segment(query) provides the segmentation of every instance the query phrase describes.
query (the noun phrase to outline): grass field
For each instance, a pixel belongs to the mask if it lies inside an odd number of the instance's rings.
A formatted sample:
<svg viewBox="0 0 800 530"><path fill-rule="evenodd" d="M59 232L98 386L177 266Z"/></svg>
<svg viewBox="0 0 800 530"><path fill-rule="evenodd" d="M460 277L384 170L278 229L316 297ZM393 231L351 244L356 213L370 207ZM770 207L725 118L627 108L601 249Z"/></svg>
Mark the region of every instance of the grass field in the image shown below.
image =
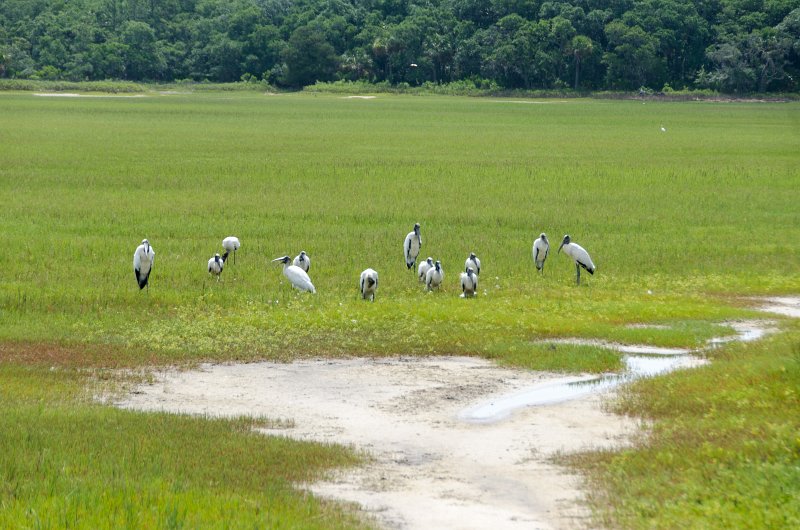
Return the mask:
<svg viewBox="0 0 800 530"><path fill-rule="evenodd" d="M696 346L720 332L718 321L752 314L742 296L800 292L800 104L569 100L526 101L398 96L363 100L330 96L221 93L69 98L0 93L0 244L0 377L7 382L0 391L0 406L15 413L0 430L0 442L19 444L21 453L0 462L0 477L8 479L17 461L54 455L38 480L0 491L0 521L59 516L65 508L51 501L72 487L85 497L70 504L67 514L103 496L94 483L111 475L129 486L111 482L119 506L127 491L179 491L180 473L140 474L137 465L64 476L59 466L74 457L54 450L50 438L77 436L70 425L115 423L126 439L143 440L151 429L162 429L165 445L182 443L199 428L213 430L239 455L273 443L253 440L230 423L133 415L90 404L79 390L87 369L220 360L286 359L322 355L460 354L485 356L513 366L560 371L605 371L619 367L619 357L603 350L553 356L534 341L546 337L583 336L668 346ZM441 259L446 275L443 290L427 295L404 265L400 245L415 221L422 223L423 255ZM311 256L316 296L293 292L271 259L304 250ZM599 270L576 288L573 265L555 250L565 232L590 252ZM133 250L145 236L157 252L149 292L139 292L131 268ZM218 283L208 277L205 264L228 234L240 237L243 246ZM459 300L458 274L470 250L483 260L479 297ZM380 272L380 285L374 305L358 299L358 274L369 266ZM553 245L543 277L534 272L531 243L544 230ZM241 495L230 502L257 497L264 485L231 481L219 487ZM176 495L173 507L182 514L211 493L190 488L190 499ZM357 456L329 447L338 456L320 459L335 465L355 463ZM306 465L301 457L289 477L276 472L282 493ZM293 521L305 521L309 501L299 495ZM50 367L71 380L63 396ZM103 443L104 429L88 429L90 445ZM670 329L623 327L628 323L666 323ZM41 386L51 387L49 398L35 397ZM797 344L797 330L785 334Z"/></svg>

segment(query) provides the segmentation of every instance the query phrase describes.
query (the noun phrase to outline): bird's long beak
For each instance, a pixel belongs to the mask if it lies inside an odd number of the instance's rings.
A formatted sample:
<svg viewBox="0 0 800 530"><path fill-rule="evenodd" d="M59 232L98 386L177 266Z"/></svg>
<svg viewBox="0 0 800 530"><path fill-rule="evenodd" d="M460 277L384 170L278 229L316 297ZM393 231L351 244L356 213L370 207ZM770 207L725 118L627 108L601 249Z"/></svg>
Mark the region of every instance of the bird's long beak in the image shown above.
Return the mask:
<svg viewBox="0 0 800 530"><path fill-rule="evenodd" d="M281 258L277 258L272 260L272 262L283 262L284 258L282 256Z"/></svg>
<svg viewBox="0 0 800 530"><path fill-rule="evenodd" d="M564 243L562 242L559 247L558 250L557 254L558 253L560 253L562 246L563 248Z"/></svg>

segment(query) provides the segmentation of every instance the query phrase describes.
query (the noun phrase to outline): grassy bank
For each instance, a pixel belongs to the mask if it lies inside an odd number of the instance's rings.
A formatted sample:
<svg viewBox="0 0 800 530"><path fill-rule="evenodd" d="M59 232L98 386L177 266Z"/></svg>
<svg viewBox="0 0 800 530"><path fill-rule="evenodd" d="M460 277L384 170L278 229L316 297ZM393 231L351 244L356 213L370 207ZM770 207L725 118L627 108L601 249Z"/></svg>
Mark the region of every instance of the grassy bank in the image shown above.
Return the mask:
<svg viewBox="0 0 800 530"><path fill-rule="evenodd" d="M595 492L591 501L601 523L610 528L793 528L800 525L800 503L798 493L800 482L800 352L800 329L795 323L789 333L761 342L729 346L715 355L711 364L703 368L638 383L626 388L615 408L619 412L647 418L652 424L646 436L633 448L619 452L584 455L572 460L580 467L590 471Z"/></svg>

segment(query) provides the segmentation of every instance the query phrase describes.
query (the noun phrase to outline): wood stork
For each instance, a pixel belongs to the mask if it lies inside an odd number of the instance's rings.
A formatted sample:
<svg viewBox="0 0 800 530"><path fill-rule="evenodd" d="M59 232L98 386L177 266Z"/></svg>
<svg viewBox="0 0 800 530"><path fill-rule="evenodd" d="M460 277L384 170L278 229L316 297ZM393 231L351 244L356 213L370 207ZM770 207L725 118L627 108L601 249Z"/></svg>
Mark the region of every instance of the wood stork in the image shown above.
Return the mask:
<svg viewBox="0 0 800 530"><path fill-rule="evenodd" d="M472 267L468 267L465 273L461 273L460 277L461 281L462 293L461 297L467 298L468 297L474 297L478 287L478 276L474 273L474 269Z"/></svg>
<svg viewBox="0 0 800 530"><path fill-rule="evenodd" d="M378 274L375 270L368 268L361 273L360 278L360 288L362 296L362 299L366 300L369 297L371 301L374 301L375 294L378 286Z"/></svg>
<svg viewBox="0 0 800 530"><path fill-rule="evenodd" d="M225 263L229 255L229 251L226 251L221 257L219 253L214 254L216 255L208 261L208 272L216 276L219 282L221 272L222 272Z"/></svg>
<svg viewBox="0 0 800 530"><path fill-rule="evenodd" d="M471 252L469 256L465 262L465 273L471 267L476 275L480 275L481 265L480 259L476 256L474 252Z"/></svg>
<svg viewBox="0 0 800 530"><path fill-rule="evenodd" d="M443 280L444 274L441 264L438 259L434 264L434 266L427 271L426 276L426 286L429 291L440 286Z"/></svg>
<svg viewBox="0 0 800 530"><path fill-rule="evenodd" d="M544 264L549 252L549 242L545 233L541 233L538 239L535 240L532 249L533 258L536 268L543 273Z"/></svg>
<svg viewBox="0 0 800 530"><path fill-rule="evenodd" d="M141 291L147 285L154 261L155 253L148 240L144 239L140 245L136 249L133 256L133 266L137 282Z"/></svg>
<svg viewBox="0 0 800 530"><path fill-rule="evenodd" d="M432 258L428 257L425 261L421 262L418 268L418 276L419 282L424 282L426 279L426 275L428 270L433 267L434 263Z"/></svg>
<svg viewBox="0 0 800 530"><path fill-rule="evenodd" d="M583 268L593 275L596 269L587 251L582 247L576 243L572 243L569 235L565 235L559 248L558 253L563 248L566 254L572 258L575 262L576 268L576 281L577 285L580 285L580 269Z"/></svg>
<svg viewBox="0 0 800 530"><path fill-rule="evenodd" d="M310 269L310 259L304 250L299 255L295 257L293 261L293 265L298 267L302 269L307 273Z"/></svg>
<svg viewBox="0 0 800 530"><path fill-rule="evenodd" d="M233 236L230 236L223 239L222 244L223 248L228 252L233 252L234 265L236 261L236 252L240 247L240 242L238 238Z"/></svg>
<svg viewBox="0 0 800 530"><path fill-rule="evenodd" d="M422 243L420 232L420 223L415 223L413 231L408 233L404 242L404 254L407 267L409 269L413 268L420 251Z"/></svg>
<svg viewBox="0 0 800 530"><path fill-rule="evenodd" d="M302 291L310 291L312 294L316 292L315 288L306 272L299 267L291 264L291 259L288 255L283 257L272 260L274 262L279 262L283 263L283 272L286 277L294 287Z"/></svg>

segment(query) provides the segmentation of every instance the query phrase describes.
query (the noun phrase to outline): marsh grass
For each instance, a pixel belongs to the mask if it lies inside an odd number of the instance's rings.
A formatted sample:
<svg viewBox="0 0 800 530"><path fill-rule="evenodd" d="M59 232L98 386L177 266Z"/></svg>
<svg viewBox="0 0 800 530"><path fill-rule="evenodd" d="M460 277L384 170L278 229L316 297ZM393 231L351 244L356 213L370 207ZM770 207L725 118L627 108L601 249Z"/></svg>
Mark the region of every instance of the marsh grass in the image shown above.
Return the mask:
<svg viewBox="0 0 800 530"><path fill-rule="evenodd" d="M646 435L632 448L619 451L586 454L570 458L573 464L590 472L595 489L591 502L601 524L614 528L793 528L800 524L800 399L800 328L794 323L786 334L754 343L732 344L714 352L713 362L701 368L635 383L624 388L614 409L621 413L645 417L649 424Z"/></svg>
<svg viewBox="0 0 800 530"><path fill-rule="evenodd" d="M563 372L602 372L619 368L619 355L601 348L551 349L540 341L561 337L580 337L668 346L698 347L721 332L718 322L752 315L740 296L800 292L800 211L798 207L798 104L678 103L594 100L547 101L391 96L360 100L313 94L272 95L234 91L124 98L37 98L25 93L0 92L0 246L0 406L0 446L0 526L65 527L205 527L223 519L235 526L348 528L357 524L345 513L291 488L333 467L356 464L359 457L341 449L254 436L247 422L132 413L89 403L85 390L103 370L230 360L285 360L313 356L458 354L489 357L503 364ZM796 490L796 396L780 386L796 368L778 369L790 346L776 339L762 345L726 346L710 368L636 384L621 410L654 419L653 447L587 459L610 494L596 504L613 526L678 526L680 510L688 510L700 528L710 521L743 522L744 493L755 510ZM401 242L416 221L422 223L423 255L442 260L446 277L441 291L427 294L402 262ZM311 256L316 297L293 292L270 259L304 250ZM599 270L576 288L572 263L554 251L565 232L590 252ZM147 236L158 253L149 290L138 291L131 270L132 250ZM209 278L204 267L227 234L239 236L243 246L218 283ZM458 299L458 274L470 250L484 261L477 299ZM380 284L375 304L359 300L356 279L366 266L379 270ZM531 243L544 230L553 244L544 275L536 274L530 258ZM789 498L756 522L795 521L796 501ZM752 381L768 389L763 400L745 391ZM680 488L668 486L679 475Z"/></svg>
<svg viewBox="0 0 800 530"><path fill-rule="evenodd" d="M348 450L329 445L296 442L280 437L266 437L255 433L253 429L276 424L264 418L215 419L168 414L147 414L114 409L93 404L84 394L85 377L79 370L51 370L38 367L16 367L0 362L0 446L0 526L48 528L195 528L224 526L232 528L358 528L365 527L344 510L294 490L295 485L319 478L331 469L361 463L361 457Z"/></svg>
<svg viewBox="0 0 800 530"><path fill-rule="evenodd" d="M564 335L652 341L658 345L695 346L708 335L680 325L665 333L623 329L626 322L711 323L744 314L735 296L798 291L800 224L797 211L797 104L730 104L573 100L524 101L398 96L355 101L334 96L210 93L132 98L35 98L28 94L2 93L0 192L4 249L0 305L3 341L105 345L116 353L108 362L126 364L207 359L286 359L307 355L377 353L496 355L502 345ZM423 253L442 260L446 276L442 291L426 294L402 264L401 241L416 220L422 223ZM271 258L308 251L318 296L303 296L291 290ZM590 250L599 270L577 289L571 262L554 251L563 232ZM136 290L130 263L134 247L147 236L158 253L149 291ZM479 296L474 300L458 300L458 274L470 250L484 260ZM217 283L208 277L204 265L230 233L240 237L243 247ZM554 245L544 275L534 274L529 248L540 231L548 232ZM379 271L381 283L375 304L362 304L357 295L357 275L368 266Z"/></svg>

